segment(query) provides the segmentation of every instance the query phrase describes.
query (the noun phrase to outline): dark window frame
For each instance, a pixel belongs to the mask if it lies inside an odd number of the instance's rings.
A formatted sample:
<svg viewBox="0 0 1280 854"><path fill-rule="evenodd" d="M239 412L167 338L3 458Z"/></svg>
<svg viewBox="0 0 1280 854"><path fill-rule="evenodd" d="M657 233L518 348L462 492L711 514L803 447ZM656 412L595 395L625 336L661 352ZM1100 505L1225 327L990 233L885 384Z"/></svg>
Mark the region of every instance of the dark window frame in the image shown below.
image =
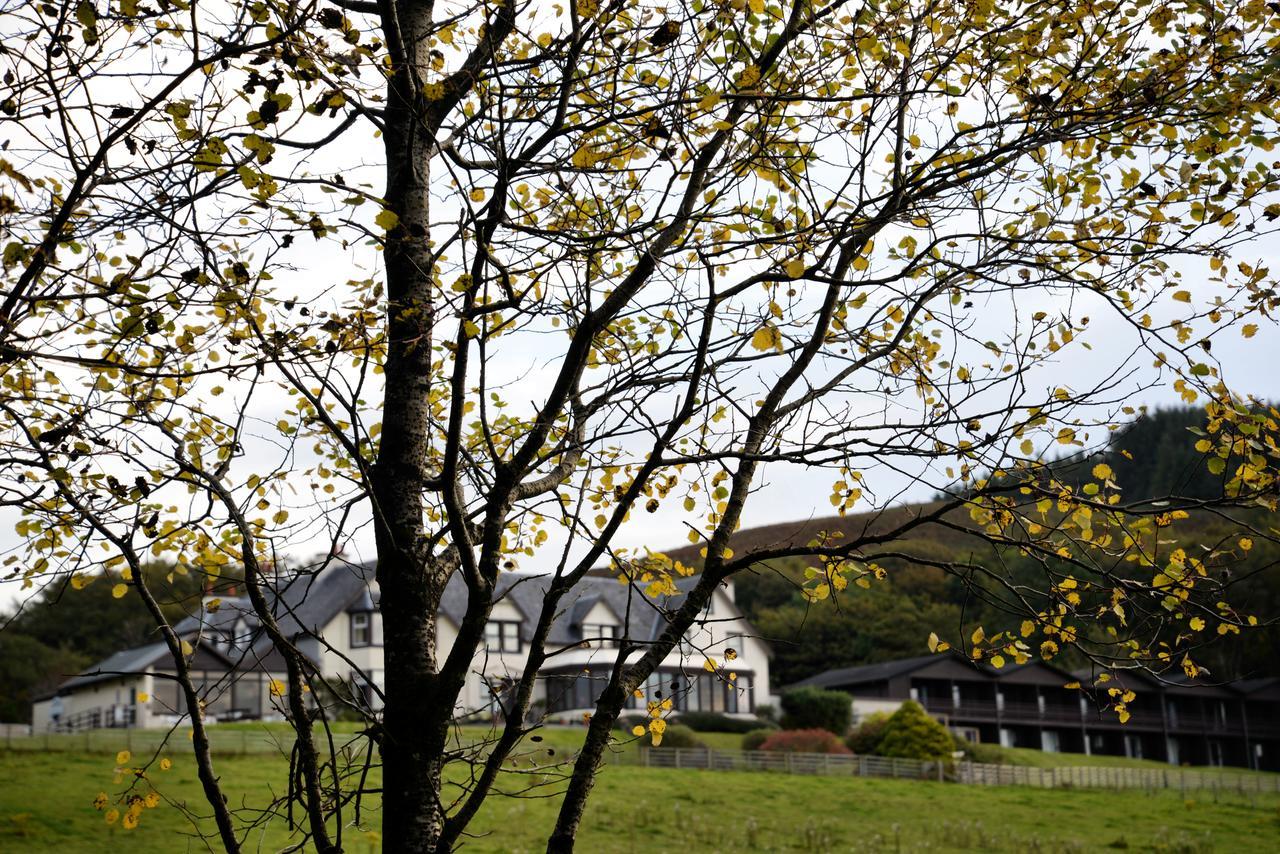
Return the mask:
<svg viewBox="0 0 1280 854"><path fill-rule="evenodd" d="M486 650L490 652L505 653L519 653L523 651L523 640L520 634L521 623L517 621L505 620L490 620L486 623L484 641ZM497 626L496 636L491 637L490 628Z"/></svg>
<svg viewBox="0 0 1280 854"><path fill-rule="evenodd" d="M582 627L583 641L594 641L593 646L604 647L617 647L621 636L621 627L615 624L603 623L583 623Z"/></svg>
<svg viewBox="0 0 1280 854"><path fill-rule="evenodd" d="M373 612L359 611L349 614L349 628L350 644L352 648L364 648L374 646L373 639ZM364 618L363 632L365 636L363 641L357 640L357 618Z"/></svg>

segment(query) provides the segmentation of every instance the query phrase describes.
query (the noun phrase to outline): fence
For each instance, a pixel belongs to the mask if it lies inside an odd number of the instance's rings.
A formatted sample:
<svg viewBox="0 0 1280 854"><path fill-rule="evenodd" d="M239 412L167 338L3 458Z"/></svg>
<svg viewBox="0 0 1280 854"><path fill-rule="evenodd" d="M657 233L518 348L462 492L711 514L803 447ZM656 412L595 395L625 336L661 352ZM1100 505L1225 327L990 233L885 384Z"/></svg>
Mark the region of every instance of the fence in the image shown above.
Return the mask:
<svg viewBox="0 0 1280 854"><path fill-rule="evenodd" d="M1084 766L1046 768L961 762L956 765L955 777L958 782L976 785L1019 785L1050 788L1101 788L1154 790L1163 789L1177 789L1186 792L1280 792L1280 775L1254 772L1244 773L1225 771L1197 771L1179 767L1151 768Z"/></svg>
<svg viewBox="0 0 1280 854"><path fill-rule="evenodd" d="M10 731L0 734L0 748L16 751L115 753L124 749L140 754L160 749L167 742L169 750L185 750L189 748L188 729L180 728L172 734L166 729L105 728L83 730L71 733L45 733L30 735ZM292 731L274 733L260 730L220 729L215 726L207 728L212 753L219 755L289 755L292 743Z"/></svg>
<svg viewBox="0 0 1280 854"><path fill-rule="evenodd" d="M1184 792L1280 793L1280 775L1250 772L1198 771L1172 767L1167 769L1096 766L1046 768L966 762L935 762L886 757L673 748L640 748L635 761L645 767L737 771L766 771L794 774L891 778L947 781L973 785L1014 785L1052 788L1179 789Z"/></svg>
<svg viewBox="0 0 1280 854"><path fill-rule="evenodd" d="M640 747L635 763L644 767L663 768L680 768L725 771L767 771L783 773L834 776L852 776L943 780L947 778L945 763L864 755L859 756L828 754L674 748L658 748Z"/></svg>
<svg viewBox="0 0 1280 854"><path fill-rule="evenodd" d="M1280 775L1253 772L1201 771L1182 768L1144 768L1101 766L1083 766L1048 768L963 762L942 762L872 756L676 748L641 748L614 753L613 763L654 768L690 769L946 781L972 785L1027 786L1049 788L1171 789L1183 792L1242 793L1280 793ZM0 730L0 747L13 751L115 752L126 749L139 754L160 749L168 737L170 750L186 749L186 729L170 734L164 729L97 729L68 734L27 735L18 727ZM221 755L290 755L292 731L284 728L272 732L259 729L225 729L215 726L208 729L213 753ZM363 737L354 733L333 733L339 745Z"/></svg>

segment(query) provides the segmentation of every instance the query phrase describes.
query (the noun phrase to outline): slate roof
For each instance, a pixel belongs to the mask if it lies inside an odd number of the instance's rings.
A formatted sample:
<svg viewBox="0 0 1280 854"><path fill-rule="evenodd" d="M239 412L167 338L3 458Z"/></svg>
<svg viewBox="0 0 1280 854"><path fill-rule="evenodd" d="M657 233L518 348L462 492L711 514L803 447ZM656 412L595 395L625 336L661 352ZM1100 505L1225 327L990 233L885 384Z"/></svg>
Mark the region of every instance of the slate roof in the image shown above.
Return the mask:
<svg viewBox="0 0 1280 854"><path fill-rule="evenodd" d="M267 585L271 591L274 615L285 636L318 635L338 614L372 609L377 603L373 564L331 563L318 571L301 573ZM675 580L680 593L653 601L607 573L589 573L561 599L547 642L553 647L575 644L582 640L581 622L596 604L603 602L623 621L630 611L631 636L639 640L654 640L665 625L660 608L678 608L686 592L696 584L697 575ZM530 642L552 575L529 572L506 572L499 576L493 601L510 603L524 618L519 626L522 640ZM230 634L239 619L245 619L256 633L258 622L247 597L223 597L217 612L202 612L182 620L175 629L186 637L201 631L205 637ZM442 596L440 613L456 625L460 625L466 612L467 589L461 574L455 572ZM262 655L271 642L259 632L252 651Z"/></svg>
<svg viewBox="0 0 1280 854"><path fill-rule="evenodd" d="M803 687L827 687L843 685L863 684L882 681L913 672L941 660L937 654L927 655L872 664L825 671L793 684L790 688Z"/></svg>
<svg viewBox="0 0 1280 854"><path fill-rule="evenodd" d="M286 637L317 635L340 613L372 609L377 603L373 564L354 564L334 561L316 572L305 572L264 583L272 602L272 612ZM662 609L678 608L686 594L697 582L697 575L675 580L679 593L654 601L608 573L589 573L561 599L547 641L550 649L582 642L581 620L602 601L623 621L630 613L631 638L643 641L656 640L664 625ZM247 596L221 596L217 610L207 610L207 599L200 612L182 619L174 629L183 638L201 637L201 646L232 666L236 666L228 655L215 648L210 641L232 635L239 621L244 620L253 639L250 649L233 652L241 661L265 661L273 651ZM552 575L527 572L510 572L499 575L494 600L508 602L524 616L519 629L522 640L530 642ZM60 691L114 677L90 674L96 671L141 671L169 653L161 642L115 653L86 672L58 686ZM466 611L467 589L460 573L454 573L442 597L440 613L459 626Z"/></svg>
<svg viewBox="0 0 1280 854"><path fill-rule="evenodd" d="M161 641L120 651L104 659L81 673L60 684L49 696L103 681L119 678L125 674L141 673L157 663L167 663L171 662L168 646ZM200 646L202 652L212 654L230 669L235 665L220 651L203 642Z"/></svg>

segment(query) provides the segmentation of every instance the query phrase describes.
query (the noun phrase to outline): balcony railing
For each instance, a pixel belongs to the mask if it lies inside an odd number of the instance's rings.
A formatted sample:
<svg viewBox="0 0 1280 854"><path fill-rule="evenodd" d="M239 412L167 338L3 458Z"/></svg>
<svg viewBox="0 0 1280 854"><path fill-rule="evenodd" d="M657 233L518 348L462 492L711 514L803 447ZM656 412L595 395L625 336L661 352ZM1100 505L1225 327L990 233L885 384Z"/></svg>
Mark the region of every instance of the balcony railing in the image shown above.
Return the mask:
<svg viewBox="0 0 1280 854"><path fill-rule="evenodd" d="M1042 707L1035 703L1007 701L1001 704L988 700L962 700L958 706L946 699L927 699L924 704L929 712L954 719L999 721L1011 724L1031 724L1054 723L1094 726L1121 726L1115 713L1103 712L1100 717L1092 708L1081 710L1078 706L1047 703ZM1243 735L1246 727L1237 710L1231 710L1226 721L1217 715L1200 711L1169 710L1167 722L1157 710L1131 709L1126 726L1148 728L1166 728L1173 733ZM1249 735L1254 738L1268 738L1280 736L1280 720L1249 720Z"/></svg>

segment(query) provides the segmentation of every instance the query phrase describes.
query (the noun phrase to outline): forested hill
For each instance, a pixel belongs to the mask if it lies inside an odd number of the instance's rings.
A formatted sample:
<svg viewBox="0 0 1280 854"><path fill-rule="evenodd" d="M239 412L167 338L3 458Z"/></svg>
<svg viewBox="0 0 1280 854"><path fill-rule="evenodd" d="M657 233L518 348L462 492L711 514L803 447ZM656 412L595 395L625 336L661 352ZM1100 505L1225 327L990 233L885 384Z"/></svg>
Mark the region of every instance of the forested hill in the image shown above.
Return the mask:
<svg viewBox="0 0 1280 854"><path fill-rule="evenodd" d="M809 605L798 592L807 564L798 560L782 560L759 566L735 579L737 601L775 649L774 682L781 687L827 669L921 655L931 631L954 645L980 624L989 631L1014 627L1010 617L982 601L961 579L932 567L887 561L888 578L866 590L851 586L836 598ZM1172 495L1206 499L1223 494L1223 479L1210 473L1204 454L1194 449L1204 418L1202 410L1179 408L1149 412L1115 433L1107 451L1092 457L1055 462L1055 475L1068 482L1086 479L1089 468L1101 461L1110 465L1126 502L1155 500ZM730 542L736 553L809 541L820 531L841 533L846 540L862 533L891 531L911 516L931 512L939 505L928 503L895 508L873 515L814 518L740 530ZM997 561L1034 586L1041 568L1015 554L995 554L989 545L960 531L934 526L905 540L914 555L942 562ZM1269 628L1224 640L1203 658L1216 678L1227 679L1280 674L1280 630ZM1260 541L1234 573L1248 589L1241 598L1252 614L1280 614L1280 549ZM1184 521L1180 529L1184 544L1218 542L1231 528L1223 519L1208 515ZM684 546L667 553L686 563L699 563L698 546ZM1083 663L1067 656L1057 663L1070 667ZM1257 516L1255 521L1272 528L1275 522ZM953 521L962 525L968 517L957 515ZM820 505L822 496L815 496L808 504Z"/></svg>

